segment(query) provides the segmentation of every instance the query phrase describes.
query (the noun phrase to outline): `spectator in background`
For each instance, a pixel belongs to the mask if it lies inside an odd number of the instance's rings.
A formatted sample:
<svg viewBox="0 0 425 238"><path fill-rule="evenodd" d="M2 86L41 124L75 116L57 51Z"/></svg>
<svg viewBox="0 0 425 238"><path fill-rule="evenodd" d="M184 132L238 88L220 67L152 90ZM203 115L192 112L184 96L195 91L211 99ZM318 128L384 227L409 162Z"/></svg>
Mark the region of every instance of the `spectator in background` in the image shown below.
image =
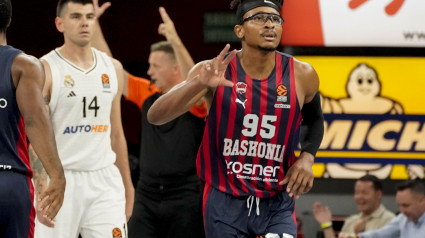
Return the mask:
<svg viewBox="0 0 425 238"><path fill-rule="evenodd" d="M151 81L137 77L126 72L123 94L127 100L131 101L138 105L142 112L142 135L141 150L139 162L140 174L136 190L136 198L133 216L129 223L129 237L160 238L174 237L197 238L204 237L202 218L202 188L200 179L196 174L195 159L202 137L205 124L206 106L202 99L188 112L165 125L157 126L149 123L146 118L149 108L163 93L167 93L171 88L183 81L194 63L190 55L176 32L174 24L162 6L159 10L163 23L159 24L158 33L166 37L167 41L162 41L151 45L151 52L149 58L149 69L147 73L151 77ZM110 53L111 52L102 34L97 34L95 47ZM99 6L97 0L95 0L96 15L99 17L110 4Z"/></svg>
<svg viewBox="0 0 425 238"><path fill-rule="evenodd" d="M355 237L360 238L421 238L425 237L425 188L423 180L418 179L406 181L397 187L396 200L400 210L400 214L384 227L374 231L362 232L358 233ZM340 238L350 238L355 236L353 236L342 234Z"/></svg>
<svg viewBox="0 0 425 238"><path fill-rule="evenodd" d="M354 199L360 213L352 215L346 219L340 232L352 235L364 231L368 231L378 229L384 226L395 217L394 213L388 210L381 204L382 192L382 183L375 175L365 175L357 180L355 184ZM313 213L317 222L320 224L323 230L325 238L335 238L335 232L332 226L332 214L328 207L316 202L313 208Z"/></svg>

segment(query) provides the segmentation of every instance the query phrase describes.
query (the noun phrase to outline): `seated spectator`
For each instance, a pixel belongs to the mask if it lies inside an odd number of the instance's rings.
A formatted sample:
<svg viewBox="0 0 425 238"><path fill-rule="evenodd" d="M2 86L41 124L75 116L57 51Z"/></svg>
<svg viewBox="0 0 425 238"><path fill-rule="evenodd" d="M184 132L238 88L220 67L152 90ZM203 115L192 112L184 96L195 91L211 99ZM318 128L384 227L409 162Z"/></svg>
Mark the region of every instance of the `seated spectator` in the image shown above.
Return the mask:
<svg viewBox="0 0 425 238"><path fill-rule="evenodd" d="M418 179L416 180L410 180L401 184L397 187L396 200L400 210L400 214L385 226L375 231L361 232L353 236L342 234L340 238L353 238L351 237L361 238L421 238L425 237L425 187L423 181Z"/></svg>
<svg viewBox="0 0 425 238"><path fill-rule="evenodd" d="M355 184L354 200L360 213L352 215L346 219L340 233L344 234L351 235L351 238L356 234L360 232L375 230L384 226L392 220L395 216L395 214L388 210L381 204L382 192L382 183L375 175L365 175L357 180ZM323 230L325 238L335 238L335 232L332 226L332 214L328 207L316 202L313 207L313 213L317 222L320 224Z"/></svg>

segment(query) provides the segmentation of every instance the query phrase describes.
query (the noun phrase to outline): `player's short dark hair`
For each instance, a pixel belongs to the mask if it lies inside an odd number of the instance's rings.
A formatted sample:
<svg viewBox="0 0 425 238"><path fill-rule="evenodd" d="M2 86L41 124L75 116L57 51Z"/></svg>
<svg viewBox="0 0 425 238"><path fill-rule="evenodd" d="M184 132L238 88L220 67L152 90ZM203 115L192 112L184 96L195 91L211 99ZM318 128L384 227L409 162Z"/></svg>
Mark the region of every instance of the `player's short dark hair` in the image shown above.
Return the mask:
<svg viewBox="0 0 425 238"><path fill-rule="evenodd" d="M79 3L83 5L89 4L93 4L93 1L91 0L59 0L58 4L57 5L56 16L60 17L59 16L61 15L62 11L68 2L77 3Z"/></svg>
<svg viewBox="0 0 425 238"><path fill-rule="evenodd" d="M414 179L416 180L408 180L404 182L401 183L396 187L397 191L403 191L407 189L411 189L414 193L422 195L425 195L425 186L423 180L419 179Z"/></svg>
<svg viewBox="0 0 425 238"><path fill-rule="evenodd" d="M283 2L283 0L233 0L231 3L231 7L232 9L236 8L236 18L238 23L237 24L241 25L243 22L243 18L244 14L252 9L263 6L270 7L276 10L279 14L280 16Z"/></svg>
<svg viewBox="0 0 425 238"><path fill-rule="evenodd" d="M375 191L382 191L383 185L382 187L382 182L374 175L369 175L371 174L363 176L357 180L359 181L368 182L366 181L372 182L373 187Z"/></svg>
<svg viewBox="0 0 425 238"><path fill-rule="evenodd" d="M230 4L230 8L233 9L235 9L240 3L244 1L245 0L232 0ZM281 6L283 6L284 0L272 0L277 3Z"/></svg>
<svg viewBox="0 0 425 238"><path fill-rule="evenodd" d="M10 0L0 0L0 33L4 33L8 27L12 16L12 8Z"/></svg>
<svg viewBox="0 0 425 238"><path fill-rule="evenodd" d="M166 41L160 41L151 45L151 49L150 47L151 52L160 51L162 51L166 53L170 54L170 55L174 61L175 59L175 55L174 50L170 42Z"/></svg>

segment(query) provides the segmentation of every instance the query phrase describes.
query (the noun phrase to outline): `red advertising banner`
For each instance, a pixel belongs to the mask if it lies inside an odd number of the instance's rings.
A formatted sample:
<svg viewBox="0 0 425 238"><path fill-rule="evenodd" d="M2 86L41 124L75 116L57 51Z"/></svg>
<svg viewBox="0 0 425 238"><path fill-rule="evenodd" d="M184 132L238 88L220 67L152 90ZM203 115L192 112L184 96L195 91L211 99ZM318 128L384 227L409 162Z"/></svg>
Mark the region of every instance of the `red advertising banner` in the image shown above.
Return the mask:
<svg viewBox="0 0 425 238"><path fill-rule="evenodd" d="M425 1L417 0L382 0L378 1L368 0L286 0L283 9L283 16L285 20L283 27L283 35L281 43L284 45L297 46L352 46L413 47L421 47L425 46L425 20L424 16L425 8Z"/></svg>

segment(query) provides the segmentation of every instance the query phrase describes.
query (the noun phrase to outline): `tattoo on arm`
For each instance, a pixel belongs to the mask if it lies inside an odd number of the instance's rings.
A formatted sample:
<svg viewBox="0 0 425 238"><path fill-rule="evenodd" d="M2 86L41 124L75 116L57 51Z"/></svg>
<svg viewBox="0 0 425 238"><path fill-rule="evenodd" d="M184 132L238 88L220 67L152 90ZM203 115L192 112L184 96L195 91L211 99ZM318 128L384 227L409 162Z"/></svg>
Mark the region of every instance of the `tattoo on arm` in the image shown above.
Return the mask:
<svg viewBox="0 0 425 238"><path fill-rule="evenodd" d="M48 105L50 101L50 97L46 95L46 97L45 95L43 99L44 99L45 106L46 105Z"/></svg>
<svg viewBox="0 0 425 238"><path fill-rule="evenodd" d="M40 159L39 159L32 146L30 146L29 149L29 153L31 165L32 171L33 169L34 179L34 184L37 195L39 195L44 191L47 181L47 174L42 164Z"/></svg>

